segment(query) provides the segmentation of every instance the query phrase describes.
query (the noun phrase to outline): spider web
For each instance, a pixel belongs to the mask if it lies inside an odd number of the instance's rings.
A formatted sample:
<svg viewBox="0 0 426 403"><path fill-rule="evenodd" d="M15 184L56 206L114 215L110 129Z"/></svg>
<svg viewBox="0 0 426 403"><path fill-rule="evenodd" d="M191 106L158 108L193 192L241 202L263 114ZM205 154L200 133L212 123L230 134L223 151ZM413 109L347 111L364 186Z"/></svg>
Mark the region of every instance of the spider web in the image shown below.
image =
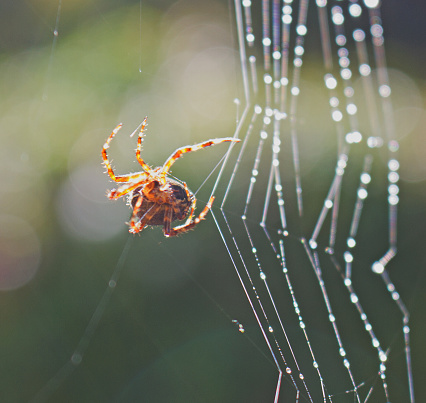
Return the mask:
<svg viewBox="0 0 426 403"><path fill-rule="evenodd" d="M90 185L78 190L98 189L103 204L90 210L98 222L94 235L90 226L84 226L84 243L62 249L52 276L59 278L54 287L42 281L29 290L36 298L22 299L29 305L41 300L41 315L23 316L26 323L21 334L33 339L33 352L21 347L26 357L15 365L26 369L18 378L29 386L28 391L5 385L9 401L324 401L325 402L415 401L414 385L421 375L412 369L409 312L405 304L414 289L403 284L406 256L397 253L399 154L393 107L392 70L387 69L380 7L372 1L230 1L228 13L236 53L238 54L236 68L227 56L219 60L222 70L233 70L232 92L238 94L235 136L243 141L227 152L219 148L187 158L186 176L177 165L175 175L196 189L199 210L212 193L217 196L210 216L196 230L177 239L164 240L160 232L145 230L140 237L128 236L100 246L92 242L101 233L104 241L124 227L128 209L106 205L103 176L76 169L70 174L71 182ZM167 156L174 148L208 138L188 139L167 121L186 121L179 102L170 102L165 96L148 100L134 95L142 86L127 94L121 115L127 127L148 113L150 124L143 152L153 161ZM55 99L56 67L66 70L60 47L60 22L72 12L60 1L49 18L56 22L52 28L42 100ZM80 215L90 223L81 199L76 210L68 200L77 198L62 185L58 217L64 227L71 226ZM88 150L96 157L108 131L118 122L114 119L110 125L103 121L92 151L86 137L83 147L76 141L70 159ZM232 100L220 110L215 99L202 105L213 114L211 137L223 137L222 110L230 111ZM131 34L141 52L133 52L141 73L144 69L143 21L147 17L140 11L140 39L134 26ZM161 151L163 143L149 141L157 133L159 120L174 135L164 140L171 149L155 156L152 144ZM122 42L110 52L115 53L129 37L117 32L127 32L127 26L116 30L110 41ZM172 60L170 70L178 73L186 55ZM121 63L119 56L109 59L96 72ZM113 163L126 173L127 156ZM161 104L161 114L150 110L151 102ZM15 370L8 370L3 379L14 379ZM188 77L178 88L182 92L191 81ZM38 124L35 130L39 142L42 130ZM216 48L210 56L223 56ZM95 216L94 210L102 210L105 215ZM187 28L182 21L178 27L182 32ZM135 148L128 138L126 149ZM106 22L120 22L108 16Z"/></svg>
<svg viewBox="0 0 426 403"><path fill-rule="evenodd" d="M390 272L397 249L397 223L399 163L388 70L386 64L382 24L379 1L332 2L284 1L240 2L236 0L235 6L244 94L244 110L236 133L244 140L221 202L220 214L214 213L215 222L277 371L277 380L274 400L299 401L415 401L410 341L409 313L394 283ZM329 182L328 192L307 193L302 167L305 162L303 141L311 141L303 121L311 118L309 109L301 107L305 88L301 80L304 64L305 44L311 35L320 36L324 67L324 86L328 93L329 117L333 124L335 156L318 163L309 182L322 181L321 175ZM381 209L387 209L387 225L374 230L376 239L367 246L364 238L369 236L362 227L370 203L382 203ZM308 28L308 5L317 9L319 33ZM393 360L399 360L397 367L404 367L405 377L391 375ZM387 195L370 200L371 185L383 191L387 188ZM387 148L385 160L387 172L380 171L380 149ZM349 335L355 333L358 339L369 338L370 346L362 346ZM399 329L395 324L388 316L399 318ZM253 15L260 15L261 8L262 22L254 20ZM367 293L377 295L373 304ZM366 110L360 109L360 102L365 102ZM245 325L237 320L241 332ZM356 89L354 81L362 82ZM353 176L359 178L355 187Z"/></svg>

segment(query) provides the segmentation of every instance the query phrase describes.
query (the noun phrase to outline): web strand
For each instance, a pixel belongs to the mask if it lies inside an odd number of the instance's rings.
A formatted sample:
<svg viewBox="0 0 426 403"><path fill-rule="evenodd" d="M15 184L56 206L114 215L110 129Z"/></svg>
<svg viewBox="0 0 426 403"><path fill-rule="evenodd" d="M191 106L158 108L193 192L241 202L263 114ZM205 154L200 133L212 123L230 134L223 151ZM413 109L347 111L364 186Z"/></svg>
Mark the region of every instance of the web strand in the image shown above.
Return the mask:
<svg viewBox="0 0 426 403"><path fill-rule="evenodd" d="M372 267L372 272L363 275L363 281L375 273L379 275L401 314L409 399L414 402L414 395L408 327L409 313L389 275L387 267L396 254L398 189L397 185L399 164L396 155L397 149L389 82L384 52L380 10L373 1L362 6L355 1L348 4L348 8L328 4L326 0L316 1L324 69L324 82L329 98L330 116L335 132L335 148L337 152L332 179L309 238L300 235L300 229L307 226L306 210L302 196L302 164L299 125L304 112L299 109L304 46L309 37L308 2L285 0L280 8L275 0L254 2L235 0L235 6L242 78L245 84L251 75L251 93L247 94L248 85L244 85L246 108L253 110L238 122L238 132L243 142L228 181L220 208L224 222L215 218L216 225L243 288L260 330L281 376L287 377L294 388L293 402L302 398L313 402L319 395L324 402L331 402L342 393L354 401L365 403L381 393L387 401L392 400L392 388L389 384L387 362L392 352L378 336L377 325L369 317L359 272L364 266L357 251L360 225L364 219L364 212L371 180L382 181L375 171L375 150L383 146L386 132L389 152L388 167L388 250ZM293 260L289 266L284 250L292 252L289 241L300 245L306 255L298 264L309 263L322 299L316 302L326 314L336 345L334 349L347 376L347 390L336 391L332 388L329 374L324 375L316 352L320 349L313 335L312 319L304 320L297 296L303 293L292 285L292 275L298 282ZM361 371L351 347L347 352L345 337L349 323L335 313L334 286L329 284L329 261L340 276L341 286L348 291L347 301L357 314L377 356L375 381L371 382L371 374ZM297 338L287 330L291 321L288 316L283 317L269 277L275 278L275 272L281 271L304 339L316 372L316 383L312 377L306 378L302 368L307 363L298 359L300 352ZM287 176L283 169L283 137L289 134L296 205L290 206L288 188L282 185ZM367 107L368 132L361 133L359 109L356 102L355 79L359 79ZM379 98L373 91L376 86L368 59L366 30L371 31ZM227 213L236 202L242 210L240 223ZM358 187L348 190L347 183L354 171L359 177ZM258 7L262 16L259 29L253 16L253 7ZM360 27L362 13L369 14L370 27ZM341 225L347 211L353 211L349 224ZM299 219L294 223L288 223L287 217L295 211ZM346 20L352 20L352 35L347 37ZM262 49L263 59L259 61L253 52L257 47ZM257 74L263 77L263 89L258 89ZM348 208L348 191L354 201ZM361 167L358 160L361 148L363 153ZM277 265L271 263L270 259L276 258ZM295 55L290 65L291 52ZM259 199L264 201L259 210ZM242 193L242 180L246 189ZM280 392L277 388L275 401ZM294 24L297 7L297 22Z"/></svg>
<svg viewBox="0 0 426 403"><path fill-rule="evenodd" d="M37 394L32 400L33 403L38 403L47 401L50 397L81 363L102 317L107 306L115 289L121 273L123 269L134 238L129 235L118 260L115 268L108 282L108 286L105 290L103 295L94 312L85 330L69 360L64 365L46 384Z"/></svg>

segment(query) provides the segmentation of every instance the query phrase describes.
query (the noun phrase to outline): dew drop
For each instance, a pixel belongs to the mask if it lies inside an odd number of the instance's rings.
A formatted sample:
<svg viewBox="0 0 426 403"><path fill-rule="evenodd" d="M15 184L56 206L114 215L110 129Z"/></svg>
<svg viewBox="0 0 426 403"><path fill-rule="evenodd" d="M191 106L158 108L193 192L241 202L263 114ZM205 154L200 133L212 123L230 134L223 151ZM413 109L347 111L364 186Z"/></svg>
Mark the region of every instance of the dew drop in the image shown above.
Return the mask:
<svg viewBox="0 0 426 403"><path fill-rule="evenodd" d="M379 274L383 273L385 268L384 268L383 264L377 261L378 262L373 263L372 267L372 271L375 273Z"/></svg>
<svg viewBox="0 0 426 403"><path fill-rule="evenodd" d="M76 366L80 364L82 362L82 358L81 354L77 353L75 353L71 356L71 360L72 364L76 365Z"/></svg>
<svg viewBox="0 0 426 403"><path fill-rule="evenodd" d="M362 12L362 8L357 4L352 4L349 8L349 13L354 17L358 17L360 16Z"/></svg>
<svg viewBox="0 0 426 403"><path fill-rule="evenodd" d="M355 239L351 237L350 236L347 240L347 244L349 248L351 248L355 247L356 243Z"/></svg>
<svg viewBox="0 0 426 403"><path fill-rule="evenodd" d="M255 38L253 34L248 34L246 37L247 42L253 42Z"/></svg>
<svg viewBox="0 0 426 403"><path fill-rule="evenodd" d="M368 195L368 193L366 189L362 188L360 189L359 189L357 193L358 193L358 197L361 199L365 199Z"/></svg>
<svg viewBox="0 0 426 403"><path fill-rule="evenodd" d="M297 34L301 36L302 36L306 35L307 31L307 27L304 25L298 25L296 29Z"/></svg>
<svg viewBox="0 0 426 403"><path fill-rule="evenodd" d="M271 44L271 39L267 37L266 37L262 40L262 44L265 46L270 46Z"/></svg>
<svg viewBox="0 0 426 403"><path fill-rule="evenodd" d="M350 263L353 261L353 256L350 252L346 251L344 254L344 258L345 262Z"/></svg>
<svg viewBox="0 0 426 403"><path fill-rule="evenodd" d="M287 15L283 15L282 20L284 24L291 24L292 20L292 19L291 15L285 14Z"/></svg>

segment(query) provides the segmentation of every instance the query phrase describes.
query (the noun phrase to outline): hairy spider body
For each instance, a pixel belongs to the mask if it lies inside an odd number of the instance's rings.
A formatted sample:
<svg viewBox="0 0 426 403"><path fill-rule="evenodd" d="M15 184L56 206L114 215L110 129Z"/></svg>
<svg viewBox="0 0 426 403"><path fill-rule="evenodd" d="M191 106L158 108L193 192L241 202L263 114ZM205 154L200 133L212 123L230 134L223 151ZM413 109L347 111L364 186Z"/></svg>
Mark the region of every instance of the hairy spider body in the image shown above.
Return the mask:
<svg viewBox="0 0 426 403"><path fill-rule="evenodd" d="M166 178L166 186L164 190L160 190L161 186L159 182L151 182L155 186L151 189L146 189L146 186L142 186L132 191L128 196L128 203L133 209L141 195L145 195L140 206L137 211L136 216L140 220L152 209L158 204L158 199L162 198L167 195L166 200L162 203L157 211L151 217L147 225L163 225L165 221L170 218L171 222L178 220L183 220L188 216L194 197L191 191L187 192L182 184L170 178ZM171 213L167 213L171 209Z"/></svg>
<svg viewBox="0 0 426 403"><path fill-rule="evenodd" d="M214 199L213 195L197 218L192 218L196 205L196 199L194 194L190 191L185 183L168 177L168 173L173 163L185 153L197 150L224 142L239 142L239 139L231 138L222 138L209 140L195 145L178 148L166 161L162 167L150 168L144 161L141 156L142 142L147 120L146 116L139 132L136 151L136 157L144 171L123 175L115 175L107 155L107 151L111 141L122 126L121 124L114 129L106 141L102 149L103 162L111 179L116 182L122 184L116 189L112 189L107 196L111 199L117 199L127 194L128 205L132 208L132 214L129 223L129 233L140 233L147 225L163 225L164 236L174 236L192 229L206 216L212 205ZM171 223L177 220L184 220L186 217L186 222L179 226L172 228Z"/></svg>

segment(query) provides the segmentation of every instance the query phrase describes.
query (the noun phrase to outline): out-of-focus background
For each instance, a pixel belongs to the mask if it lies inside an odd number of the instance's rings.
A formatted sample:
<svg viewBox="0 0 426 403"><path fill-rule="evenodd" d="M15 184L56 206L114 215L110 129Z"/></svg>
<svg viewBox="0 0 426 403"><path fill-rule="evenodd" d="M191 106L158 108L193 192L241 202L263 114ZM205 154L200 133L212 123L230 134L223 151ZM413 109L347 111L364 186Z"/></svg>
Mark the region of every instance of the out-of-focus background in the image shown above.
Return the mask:
<svg viewBox="0 0 426 403"><path fill-rule="evenodd" d="M0 400L6 402L29 401L71 356L97 305L129 237L125 223L131 213L123 201L110 201L104 196L111 185L101 163L100 150L111 130L121 121L125 124L108 151L119 174L138 170L134 154L136 138L128 137L147 114L149 125L142 155L150 165L160 165L175 148L211 138L233 135L237 110L234 99L242 96L232 1L62 1L57 36L54 32L58 13L58 1L24 1L0 3L0 344ZM235 313L248 311L247 304L213 221L210 217L194 231L175 239L164 239L160 228L148 229L133 240L119 285L108 306L81 365L54 394L51 401L64 402L125 401L176 402L272 401L276 378L275 369L268 359L233 327L230 319ZM426 388L421 378L425 372L426 347L424 343L426 303L425 253L426 194L425 77L426 51L425 6L422 1L402 2L386 1L382 10L400 153L399 271L392 274L412 315L412 348L417 402L426 401ZM186 181L195 192L227 149L219 146L182 158L173 168L173 174ZM315 91L322 85L323 66L316 38L307 36L307 68L303 72L303 85L312 89L307 105L316 117L315 108L325 101ZM327 157L327 147L318 143L305 158L313 163ZM210 181L199 191L199 208L208 199ZM308 133L330 124L316 120L306 122ZM322 187L326 184L309 183L309 172L305 171L305 187ZM145 400L136 399L142 389Z"/></svg>

